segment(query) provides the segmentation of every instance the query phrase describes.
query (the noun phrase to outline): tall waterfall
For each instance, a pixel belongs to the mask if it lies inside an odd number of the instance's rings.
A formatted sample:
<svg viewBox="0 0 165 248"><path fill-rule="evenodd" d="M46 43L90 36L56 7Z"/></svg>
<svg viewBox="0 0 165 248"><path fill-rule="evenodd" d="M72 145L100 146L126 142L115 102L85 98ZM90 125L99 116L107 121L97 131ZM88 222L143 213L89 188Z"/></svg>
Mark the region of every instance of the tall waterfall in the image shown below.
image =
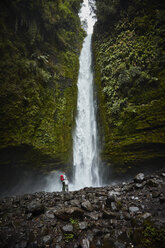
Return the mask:
<svg viewBox="0 0 165 248"><path fill-rule="evenodd" d="M80 18L81 22L86 24L87 35L84 41L82 49L79 60L80 67L79 71L78 84L78 90L77 111L76 126L73 139L73 160L75 172L74 175L74 181L71 187L74 190L89 186L99 186L99 160L97 142L97 126L95 112L95 105L93 89L93 75L91 63L92 63L92 57L91 42L93 30L93 27L96 21L94 17L94 13L90 7L88 0L84 0L82 8L81 7Z"/></svg>

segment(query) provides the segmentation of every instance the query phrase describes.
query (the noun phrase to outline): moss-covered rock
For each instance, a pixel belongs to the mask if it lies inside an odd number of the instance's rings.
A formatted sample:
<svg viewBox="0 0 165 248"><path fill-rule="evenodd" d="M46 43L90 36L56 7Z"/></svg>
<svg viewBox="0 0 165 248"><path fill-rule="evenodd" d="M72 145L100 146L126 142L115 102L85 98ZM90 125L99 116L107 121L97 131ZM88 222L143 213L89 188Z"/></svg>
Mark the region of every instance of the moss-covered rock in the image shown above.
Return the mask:
<svg viewBox="0 0 165 248"><path fill-rule="evenodd" d="M164 161L165 147L165 88L164 67L165 63L164 40L165 23L162 14L165 8L164 2L160 1L136 1L136 3L130 0L126 1L104 1L96 0L97 10L98 21L95 27L93 42L95 65L95 79L98 93L99 111L99 117L101 133L104 137L102 141L103 146L102 153L102 160L119 172L125 172L133 166L131 165L148 164L153 160L156 166L157 162ZM105 4L109 5L116 10L113 14L109 11L102 19L102 8Z"/></svg>
<svg viewBox="0 0 165 248"><path fill-rule="evenodd" d="M14 147L23 144L33 147L43 153L51 156L64 163L68 162L71 154L72 144L72 132L76 107L77 91L77 82L79 63L78 59L81 46L84 35L84 31L81 28L80 22L78 14L82 0L59 1L45 0L40 0L36 1L30 0L7 0L0 4L1 11L0 16L0 44L1 50L0 73L0 98L1 106L0 119L1 141L0 148Z"/></svg>

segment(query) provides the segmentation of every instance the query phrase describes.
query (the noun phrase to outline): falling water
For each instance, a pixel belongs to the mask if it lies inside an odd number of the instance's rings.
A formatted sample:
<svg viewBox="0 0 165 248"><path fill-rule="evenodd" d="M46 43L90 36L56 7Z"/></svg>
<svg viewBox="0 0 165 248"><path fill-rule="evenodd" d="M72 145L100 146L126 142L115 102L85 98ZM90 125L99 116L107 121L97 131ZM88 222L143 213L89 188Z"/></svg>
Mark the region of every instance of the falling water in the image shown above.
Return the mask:
<svg viewBox="0 0 165 248"><path fill-rule="evenodd" d="M76 127L73 139L73 160L75 172L74 177L74 181L71 189L78 189L89 186L99 186L99 168L98 170L99 160L97 144L97 128L95 112L95 103L93 93L93 74L91 65L92 61L91 38L92 40L93 27L96 21L94 17L94 13L90 7L88 0L84 0L82 8L81 7L80 18L82 23L86 23L86 27L87 35L84 41L82 50L80 56L79 61L80 65L78 81L78 91L77 110Z"/></svg>

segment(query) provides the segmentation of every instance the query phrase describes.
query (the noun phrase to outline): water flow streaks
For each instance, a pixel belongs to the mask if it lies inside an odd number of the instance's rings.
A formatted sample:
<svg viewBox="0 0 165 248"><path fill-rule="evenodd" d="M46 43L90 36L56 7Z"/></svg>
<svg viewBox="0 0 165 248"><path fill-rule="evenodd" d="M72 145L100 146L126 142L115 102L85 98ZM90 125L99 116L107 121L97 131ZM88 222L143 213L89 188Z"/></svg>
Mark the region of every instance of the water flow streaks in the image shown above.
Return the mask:
<svg viewBox="0 0 165 248"><path fill-rule="evenodd" d="M80 65L78 81L78 91L77 110L76 127L73 139L74 140L73 149L73 159L75 171L74 182L71 188L75 190L88 186L99 186L99 176L98 167L99 163L97 143L97 126L95 112L95 103L93 93L93 74L91 66L92 60L91 40L93 31L93 27L96 21L94 14L88 2L88 0L84 0L84 2L79 15L82 23L86 23L86 27L87 35L84 41L82 50L80 56L79 61Z"/></svg>

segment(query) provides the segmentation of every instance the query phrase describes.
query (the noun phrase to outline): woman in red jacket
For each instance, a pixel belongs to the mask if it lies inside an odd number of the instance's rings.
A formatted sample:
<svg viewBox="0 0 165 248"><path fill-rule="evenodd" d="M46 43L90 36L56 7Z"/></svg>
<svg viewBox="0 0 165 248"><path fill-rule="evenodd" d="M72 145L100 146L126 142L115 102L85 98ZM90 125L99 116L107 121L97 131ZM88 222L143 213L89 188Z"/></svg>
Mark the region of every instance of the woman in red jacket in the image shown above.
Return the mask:
<svg viewBox="0 0 165 248"><path fill-rule="evenodd" d="M62 185L62 191L65 191L65 186L64 175L61 175L60 178Z"/></svg>
<svg viewBox="0 0 165 248"><path fill-rule="evenodd" d="M68 191L68 182L67 184L68 181L65 175L62 174L60 177L60 179L62 183L62 190L63 192Z"/></svg>

